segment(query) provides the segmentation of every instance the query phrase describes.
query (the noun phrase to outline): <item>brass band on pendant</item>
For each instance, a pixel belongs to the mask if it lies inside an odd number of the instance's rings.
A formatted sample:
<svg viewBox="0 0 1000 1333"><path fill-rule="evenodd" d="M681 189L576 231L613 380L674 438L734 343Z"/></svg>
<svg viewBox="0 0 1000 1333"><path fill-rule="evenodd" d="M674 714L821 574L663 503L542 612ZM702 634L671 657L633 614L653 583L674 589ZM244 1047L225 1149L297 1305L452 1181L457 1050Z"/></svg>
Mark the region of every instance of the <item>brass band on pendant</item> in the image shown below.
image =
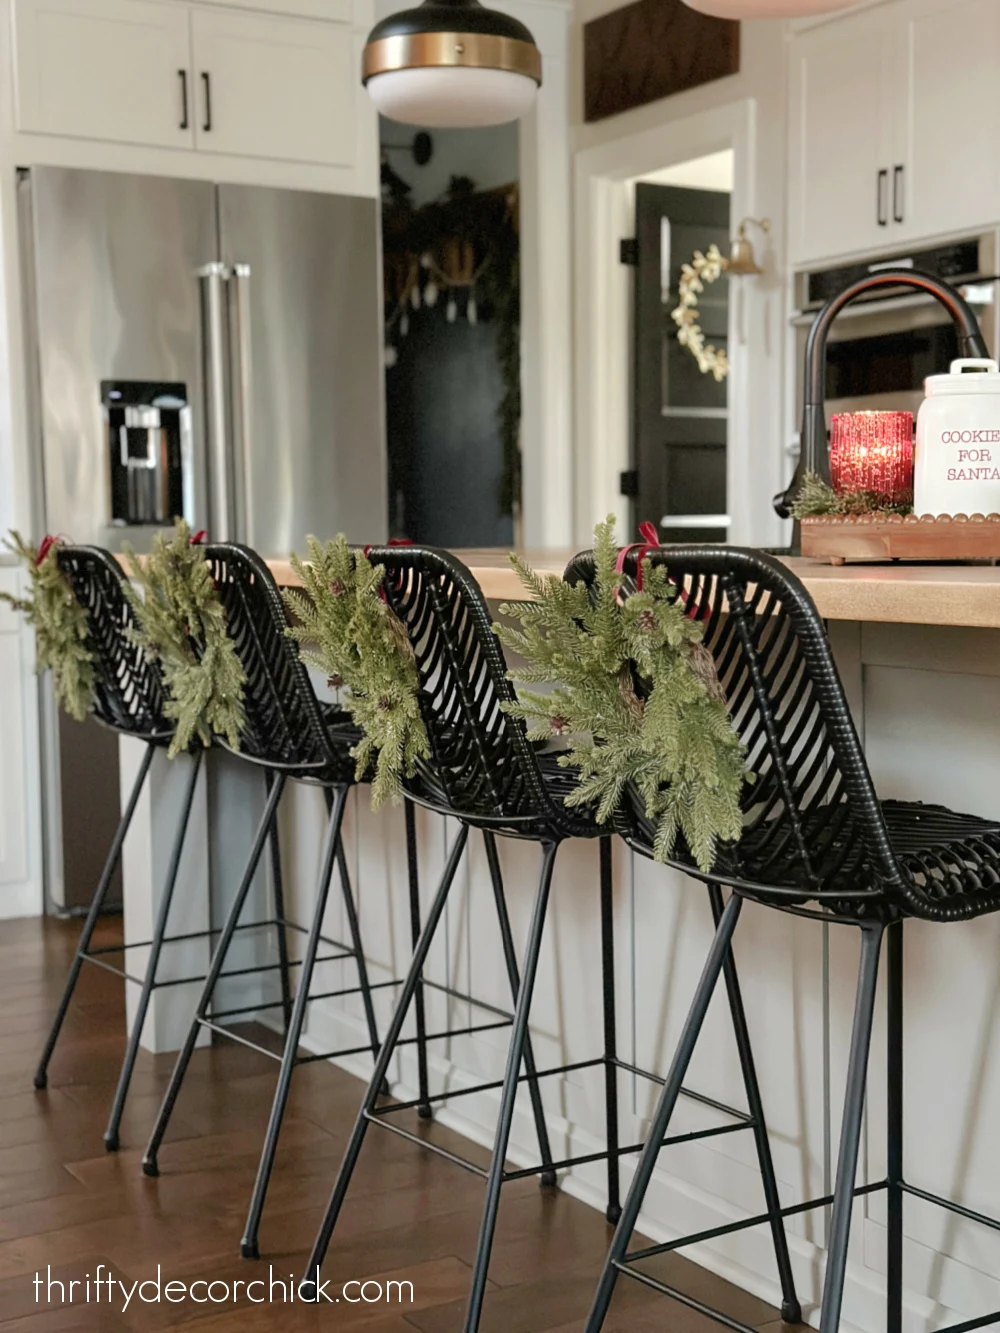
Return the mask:
<svg viewBox="0 0 1000 1333"><path fill-rule="evenodd" d="M424 32L405 35L400 34L384 37L366 44L363 55L362 83L380 74L406 69L426 67L439 68L455 67L495 69L515 73L533 79L538 85L542 82L541 54L533 43L493 34L450 32Z"/></svg>

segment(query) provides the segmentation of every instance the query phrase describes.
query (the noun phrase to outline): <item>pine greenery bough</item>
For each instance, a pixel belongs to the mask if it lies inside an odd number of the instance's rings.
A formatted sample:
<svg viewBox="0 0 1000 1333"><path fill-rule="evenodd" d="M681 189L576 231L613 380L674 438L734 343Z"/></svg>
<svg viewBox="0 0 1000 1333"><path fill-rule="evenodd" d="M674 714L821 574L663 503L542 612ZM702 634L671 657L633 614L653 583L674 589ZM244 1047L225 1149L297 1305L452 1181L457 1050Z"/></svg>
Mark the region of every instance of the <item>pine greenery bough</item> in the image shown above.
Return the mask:
<svg viewBox="0 0 1000 1333"><path fill-rule="evenodd" d="M679 832L702 871L713 866L719 841L736 841L742 832L741 795L747 777L743 747L731 724L712 658L702 644L703 626L687 614L664 570L644 560L642 589L622 598L612 517L595 528L595 580L592 596L583 584L572 586L556 576L539 576L515 553L510 558L531 601L502 605L501 612L519 622L520 629L502 625L493 627L505 646L525 659L508 673L518 684L550 684L553 692L522 691L506 711L525 720L530 740L551 740L554 734L567 736L569 747L559 763L579 769L579 785L566 804L595 806L598 822L605 822L618 807L630 782L640 794L648 817L656 825L654 856L662 862L670 857Z"/></svg>
<svg viewBox="0 0 1000 1333"><path fill-rule="evenodd" d="M847 516L878 513L905 515L912 513L912 504L908 502L900 503L889 502L876 492L865 490L839 492L813 472L805 472L798 491L788 509L794 519L832 515Z"/></svg>
<svg viewBox="0 0 1000 1333"><path fill-rule="evenodd" d="M313 536L308 537L308 562L292 555L291 562L303 585L303 590L284 590L283 597L296 622L287 632L301 645L303 656L326 675L332 688L345 688L343 704L363 736L352 750L358 780L364 780L372 769L372 807L377 808L389 798L398 799L404 776L413 777L416 759L429 757L429 743L419 704L420 683L415 658L406 630L380 594L385 570L381 565L373 566L362 551L350 549L343 534L323 545Z"/></svg>
<svg viewBox="0 0 1000 1333"><path fill-rule="evenodd" d="M56 699L67 715L82 722L92 710L95 702L96 671L89 639L87 611L77 600L70 582L58 565L58 542L50 540L41 561L37 547L24 541L15 530L3 543L24 562L31 582L31 598L21 599L0 591L0 599L22 613L35 630L36 650L36 672L51 670Z"/></svg>
<svg viewBox="0 0 1000 1333"><path fill-rule="evenodd" d="M154 535L152 552L141 561L130 547L125 548L133 584L123 579L123 589L135 615L136 625L129 632L131 640L143 649L161 672L166 697L164 712L177 726L168 752L169 758L186 751L196 737L206 748L217 734L238 750L245 721L243 694L247 676L227 630L225 614L201 547L191 544L188 525L179 518L169 543L161 532Z"/></svg>

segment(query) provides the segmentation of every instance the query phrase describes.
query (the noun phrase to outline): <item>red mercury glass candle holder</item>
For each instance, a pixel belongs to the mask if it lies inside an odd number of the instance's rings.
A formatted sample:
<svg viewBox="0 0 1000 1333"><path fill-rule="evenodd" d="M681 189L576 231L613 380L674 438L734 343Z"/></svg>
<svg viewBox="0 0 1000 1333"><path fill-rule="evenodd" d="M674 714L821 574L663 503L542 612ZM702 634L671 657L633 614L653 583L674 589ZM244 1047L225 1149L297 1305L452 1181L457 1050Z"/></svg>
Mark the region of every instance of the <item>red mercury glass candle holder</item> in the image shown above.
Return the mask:
<svg viewBox="0 0 1000 1333"><path fill-rule="evenodd" d="M834 414L831 418L830 441L830 469L833 488L838 493L865 491L890 504L912 503L914 462L913 455L913 414L908 411L865 411Z"/></svg>

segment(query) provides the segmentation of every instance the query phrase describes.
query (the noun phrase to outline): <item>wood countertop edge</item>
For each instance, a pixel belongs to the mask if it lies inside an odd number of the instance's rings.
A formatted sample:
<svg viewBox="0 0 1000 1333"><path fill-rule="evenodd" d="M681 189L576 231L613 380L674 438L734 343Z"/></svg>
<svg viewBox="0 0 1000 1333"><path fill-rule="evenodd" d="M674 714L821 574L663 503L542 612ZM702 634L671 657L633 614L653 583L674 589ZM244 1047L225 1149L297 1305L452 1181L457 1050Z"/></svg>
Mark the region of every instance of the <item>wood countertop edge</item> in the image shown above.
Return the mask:
<svg viewBox="0 0 1000 1333"><path fill-rule="evenodd" d="M992 628L1000 628L1000 566L974 565L850 564L836 567L803 557L790 557L785 561L806 586L822 617L829 620ZM490 602L523 597L523 590L508 562L508 553L500 548L468 551L458 550L454 554L466 564ZM526 551L525 555L536 571L561 576L572 550ZM300 586L288 559L267 559L267 564L279 586Z"/></svg>

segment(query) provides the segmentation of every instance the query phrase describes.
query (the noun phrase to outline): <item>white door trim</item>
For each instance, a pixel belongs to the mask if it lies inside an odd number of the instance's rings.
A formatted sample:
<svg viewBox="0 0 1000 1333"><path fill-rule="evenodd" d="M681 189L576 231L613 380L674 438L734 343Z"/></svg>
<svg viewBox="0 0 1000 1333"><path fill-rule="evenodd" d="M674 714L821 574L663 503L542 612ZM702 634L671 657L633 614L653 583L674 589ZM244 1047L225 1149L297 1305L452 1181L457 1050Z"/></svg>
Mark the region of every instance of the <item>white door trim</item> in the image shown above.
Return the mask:
<svg viewBox="0 0 1000 1333"><path fill-rule="evenodd" d="M579 151L575 159L575 282L576 410L575 541L587 542L595 523L610 512L616 513L622 537L628 509L619 492L619 473L627 467L630 454L630 290L627 270L618 262L618 241L633 229L632 181L668 166L728 148L735 152L731 214L734 220L755 213L756 103L746 99ZM754 529L753 516L761 501L750 481L749 376L746 356L733 355L729 382L728 485L733 541L747 541ZM743 295L730 303L730 346L735 349L739 340Z"/></svg>

